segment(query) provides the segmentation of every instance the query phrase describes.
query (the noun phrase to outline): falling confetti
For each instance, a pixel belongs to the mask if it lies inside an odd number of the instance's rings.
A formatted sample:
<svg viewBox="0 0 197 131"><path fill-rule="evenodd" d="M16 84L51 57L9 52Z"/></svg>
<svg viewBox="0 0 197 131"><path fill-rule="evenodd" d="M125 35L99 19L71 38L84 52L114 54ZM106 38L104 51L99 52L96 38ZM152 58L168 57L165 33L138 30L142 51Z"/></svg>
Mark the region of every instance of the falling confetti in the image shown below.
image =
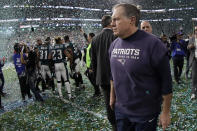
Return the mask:
<svg viewBox="0 0 197 131"><path fill-rule="evenodd" d="M53 0L38 1L34 0L24 0L26 1L17 0L13 0L11 4L9 0L1 0L0 5L1 10L0 14L0 59L5 56L6 60L6 63L3 69L5 80L5 87L4 89L7 94L6 98L2 98L2 102L5 107L4 111L0 110L0 130L64 130L66 129L84 131L84 130L105 131L111 130L111 126L106 118L106 112L103 97L92 99L93 89L87 78L83 74L84 82L86 87L85 90L76 90L74 87L74 82L71 78L72 87L72 91L74 94L73 104L65 103L57 98L57 92L53 95L49 90L45 97L46 101L43 105L34 101L34 99L29 99L26 103L22 102L18 78L12 63L13 47L14 43L18 42L22 42L26 43L30 46L35 44L36 38L41 38L43 41L47 37L63 36L68 35L71 37L71 41L77 44L80 49L85 48L86 42L80 32L80 27L87 33L92 32L96 34L101 31L101 17L104 15L112 15L112 8L115 4L124 2L134 4L141 10L141 20L149 20L153 29L153 34L159 36L166 33L169 37L180 30L184 32L185 37L193 32L193 26L197 24L196 12L197 6L197 1L193 0L108 0L61 0L57 1ZM182 76L183 82L179 85L173 84L174 93L172 103L172 123L168 130L172 131L183 130L193 131L197 131L197 101L190 100L191 92L191 80L187 80ZM76 105L82 109L87 110L85 112L72 105ZM98 117L88 112L99 114ZM83 67L82 72L85 72L85 67ZM67 99L68 95L65 95L65 99ZM157 130L162 130L159 126ZM64 94L66 92L63 87Z"/></svg>

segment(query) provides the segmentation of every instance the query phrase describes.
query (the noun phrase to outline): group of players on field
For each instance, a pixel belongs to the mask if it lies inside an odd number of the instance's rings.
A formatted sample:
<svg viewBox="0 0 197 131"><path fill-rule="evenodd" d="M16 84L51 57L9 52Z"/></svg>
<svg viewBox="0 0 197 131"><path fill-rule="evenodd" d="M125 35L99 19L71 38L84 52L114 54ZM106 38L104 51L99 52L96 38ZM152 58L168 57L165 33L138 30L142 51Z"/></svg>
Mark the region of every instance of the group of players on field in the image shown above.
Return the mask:
<svg viewBox="0 0 197 131"><path fill-rule="evenodd" d="M64 40L60 37L55 38L55 43L56 44L52 45L50 36L46 38L44 43L41 39L37 39L36 45L32 46L28 46L24 44L15 43L14 48L15 52L13 58L15 67L19 80L21 90L22 98L24 101L27 94L30 99L31 95L30 90L32 91L35 96L36 100L43 101L43 99L40 94L39 83L42 82L42 90L44 91L47 87L52 89L53 93L55 90L54 78L56 78L57 84L57 90L60 98L63 98L62 89L62 84L64 84L67 90L69 100L72 98L71 91L71 87L69 79L69 76L74 79L77 88L82 88L83 81L82 76L80 72L80 62L82 58L82 52L78 49L77 45L73 43L69 40L69 36L64 36ZM68 73L68 68L70 68L70 73ZM70 66L67 65L68 61Z"/></svg>

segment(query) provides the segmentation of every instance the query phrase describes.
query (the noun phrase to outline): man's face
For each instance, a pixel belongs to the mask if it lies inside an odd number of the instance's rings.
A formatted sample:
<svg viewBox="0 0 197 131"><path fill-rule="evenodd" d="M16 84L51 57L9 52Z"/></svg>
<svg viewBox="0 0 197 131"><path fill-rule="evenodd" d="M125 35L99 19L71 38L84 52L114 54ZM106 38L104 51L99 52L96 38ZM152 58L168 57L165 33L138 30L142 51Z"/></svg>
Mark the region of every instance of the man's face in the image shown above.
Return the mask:
<svg viewBox="0 0 197 131"><path fill-rule="evenodd" d="M141 30L143 30L149 33L152 33L152 28L150 24L151 23L146 22L142 22L141 25Z"/></svg>
<svg viewBox="0 0 197 131"><path fill-rule="evenodd" d="M115 35L121 38L125 38L126 35L127 37L128 33L129 32L130 32L133 21L127 17L125 16L123 7L119 7L115 8L113 13L112 16L112 27L114 34Z"/></svg>
<svg viewBox="0 0 197 131"><path fill-rule="evenodd" d="M42 45L42 43L41 39L38 39L37 42L38 45Z"/></svg>
<svg viewBox="0 0 197 131"><path fill-rule="evenodd" d="M59 43L59 44L63 44L64 42L64 40L62 38Z"/></svg>
<svg viewBox="0 0 197 131"><path fill-rule="evenodd" d="M92 38L89 34L87 39L88 41L88 45L92 40Z"/></svg>
<svg viewBox="0 0 197 131"><path fill-rule="evenodd" d="M183 34L177 34L177 40L181 40L183 36L181 35Z"/></svg>
<svg viewBox="0 0 197 131"><path fill-rule="evenodd" d="M162 36L162 41L165 42L167 41L167 37L166 36Z"/></svg>

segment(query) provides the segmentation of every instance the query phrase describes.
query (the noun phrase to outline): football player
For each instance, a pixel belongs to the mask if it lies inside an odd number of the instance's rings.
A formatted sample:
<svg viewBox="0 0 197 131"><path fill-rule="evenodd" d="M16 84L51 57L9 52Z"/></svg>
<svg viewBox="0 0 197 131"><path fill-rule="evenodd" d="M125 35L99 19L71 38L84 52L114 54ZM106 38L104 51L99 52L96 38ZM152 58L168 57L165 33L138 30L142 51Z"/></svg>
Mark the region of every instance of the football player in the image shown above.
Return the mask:
<svg viewBox="0 0 197 131"><path fill-rule="evenodd" d="M63 77L67 90L69 99L71 99L71 89L70 84L68 78L68 74L67 76L66 69L64 63L64 62L66 58L66 57L70 58L69 54L67 53L66 52L67 47L66 46L63 42L61 38L62 37L58 37L56 38L55 39L55 45L51 48L51 52L49 58L52 58L53 62L54 60L55 69L55 73L57 81L57 87L60 98L64 98L63 97L61 89L61 77Z"/></svg>
<svg viewBox="0 0 197 131"><path fill-rule="evenodd" d="M72 60L70 62L71 76L70 74L71 78L73 78L75 80L76 86L77 88L81 87L81 86L83 83L82 74L81 76L80 69L80 63L82 58L82 54L80 50L78 49L77 45L72 43L69 39L69 36L65 36L64 39L66 45L68 45L67 48L67 50L70 55L71 57L72 55ZM82 88L84 88L83 86Z"/></svg>
<svg viewBox="0 0 197 131"><path fill-rule="evenodd" d="M51 47L50 43L50 39L49 39L50 37L46 39L44 44L40 45L38 49L39 49L39 58L41 66L41 74L45 84L46 86L47 80L46 81L47 76L49 77L49 81L50 85L51 86L53 91L54 91L54 83L51 73L49 66L50 64L49 56L49 52Z"/></svg>
<svg viewBox="0 0 197 131"><path fill-rule="evenodd" d="M37 55L37 59L38 63L37 68L37 76L38 74L37 79L36 86L36 90L40 91L39 87L39 83L42 82L42 91L44 92L46 88L46 85L41 73L41 67L40 52L39 51L41 50L41 46L43 45L42 41L39 37L36 41L36 44L34 48L35 48L35 51Z"/></svg>

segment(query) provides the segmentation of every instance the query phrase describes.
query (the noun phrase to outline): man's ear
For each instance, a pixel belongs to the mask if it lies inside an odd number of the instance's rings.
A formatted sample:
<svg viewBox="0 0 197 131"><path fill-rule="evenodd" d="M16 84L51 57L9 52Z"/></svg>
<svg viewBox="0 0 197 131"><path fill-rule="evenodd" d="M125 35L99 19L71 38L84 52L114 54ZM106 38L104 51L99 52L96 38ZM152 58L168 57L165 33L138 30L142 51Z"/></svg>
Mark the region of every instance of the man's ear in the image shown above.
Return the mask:
<svg viewBox="0 0 197 131"><path fill-rule="evenodd" d="M134 24L134 26L136 22L136 18L137 17L134 16L130 17L130 24Z"/></svg>

